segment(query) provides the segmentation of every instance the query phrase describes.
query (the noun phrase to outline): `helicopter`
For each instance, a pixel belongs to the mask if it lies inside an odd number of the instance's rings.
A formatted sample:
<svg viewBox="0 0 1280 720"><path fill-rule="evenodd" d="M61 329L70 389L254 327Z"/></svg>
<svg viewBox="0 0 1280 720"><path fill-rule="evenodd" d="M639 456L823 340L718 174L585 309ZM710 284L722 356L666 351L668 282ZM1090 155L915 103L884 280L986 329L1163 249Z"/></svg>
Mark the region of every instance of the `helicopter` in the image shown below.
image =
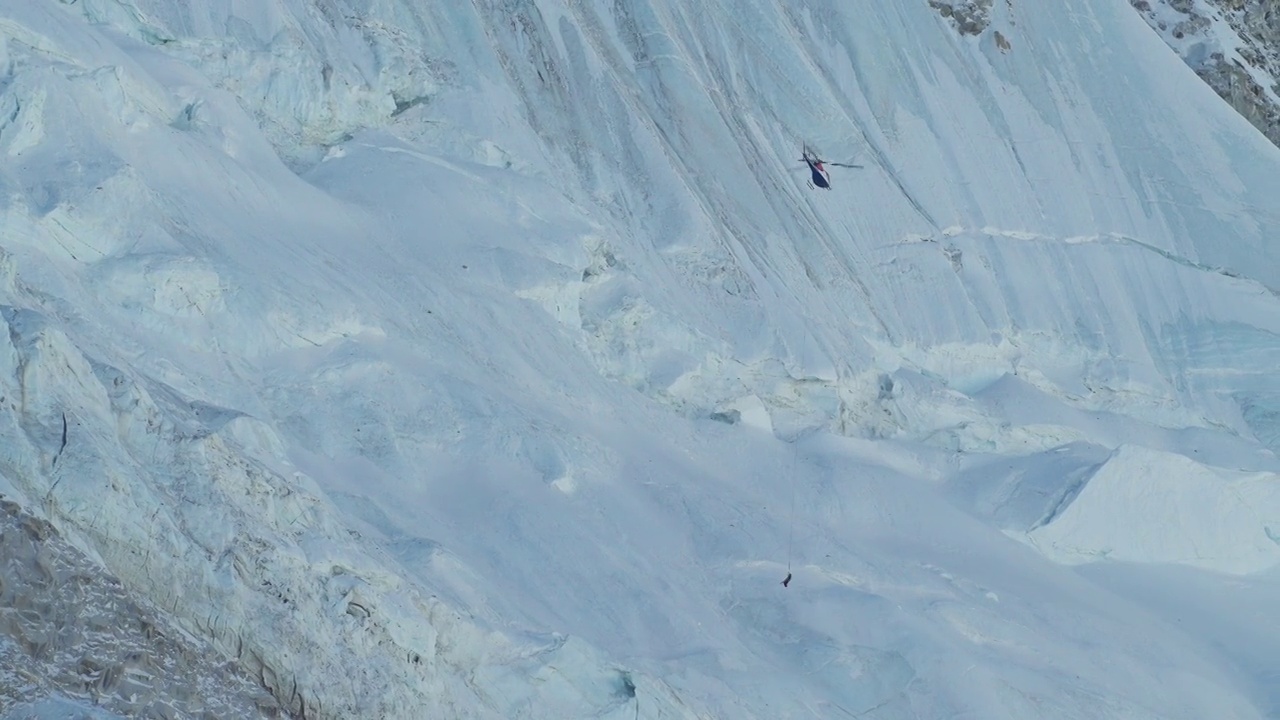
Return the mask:
<svg viewBox="0 0 1280 720"><path fill-rule="evenodd" d="M831 186L831 179L826 166L854 168L862 168L862 165L827 161L820 158L805 145L802 149L802 156L801 161L805 162L811 174L809 182L810 187L820 188L829 190Z"/></svg>

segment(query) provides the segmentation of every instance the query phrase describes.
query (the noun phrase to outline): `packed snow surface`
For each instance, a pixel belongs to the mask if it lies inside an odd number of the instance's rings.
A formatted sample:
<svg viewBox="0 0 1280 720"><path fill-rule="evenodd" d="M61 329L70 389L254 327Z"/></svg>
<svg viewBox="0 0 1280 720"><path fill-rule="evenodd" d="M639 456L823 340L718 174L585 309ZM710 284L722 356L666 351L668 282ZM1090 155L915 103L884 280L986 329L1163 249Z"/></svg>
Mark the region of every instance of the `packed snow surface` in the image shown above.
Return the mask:
<svg viewBox="0 0 1280 720"><path fill-rule="evenodd" d="M0 495L111 582L114 618L165 617L183 642L139 651L124 632L84 670L31 678L0 671L3 720L148 711L182 717L233 707L306 718L1268 718L1280 713L1274 659L1280 650L1280 384L1280 153L1197 78L1124 0L1009 0L984 4L982 30L970 35L927 0L557 1L229 0L0 1ZM24 601L0 628L57 628L60 608L32 603L52 567L36 552L11 558L0 595ZM0 638L4 668L64 661L11 633ZM838 163L830 192L806 187L803 144ZM100 685L102 667L149 669L131 697Z"/></svg>

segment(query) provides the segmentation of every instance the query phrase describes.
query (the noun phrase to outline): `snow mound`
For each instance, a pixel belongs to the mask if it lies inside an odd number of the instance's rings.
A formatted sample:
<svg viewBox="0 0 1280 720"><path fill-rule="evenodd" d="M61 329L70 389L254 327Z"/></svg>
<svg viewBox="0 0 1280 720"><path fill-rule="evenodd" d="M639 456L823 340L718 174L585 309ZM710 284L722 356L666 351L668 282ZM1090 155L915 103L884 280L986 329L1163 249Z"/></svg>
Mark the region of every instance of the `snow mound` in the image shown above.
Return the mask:
<svg viewBox="0 0 1280 720"><path fill-rule="evenodd" d="M1280 564L1280 476L1267 472L1242 472L1207 466L1181 455L1134 446L1123 446L1091 477L1072 502L1052 520L1027 534L1032 544L1054 560L1075 564L1104 559L1145 563L1176 563L1233 574L1258 573Z"/></svg>

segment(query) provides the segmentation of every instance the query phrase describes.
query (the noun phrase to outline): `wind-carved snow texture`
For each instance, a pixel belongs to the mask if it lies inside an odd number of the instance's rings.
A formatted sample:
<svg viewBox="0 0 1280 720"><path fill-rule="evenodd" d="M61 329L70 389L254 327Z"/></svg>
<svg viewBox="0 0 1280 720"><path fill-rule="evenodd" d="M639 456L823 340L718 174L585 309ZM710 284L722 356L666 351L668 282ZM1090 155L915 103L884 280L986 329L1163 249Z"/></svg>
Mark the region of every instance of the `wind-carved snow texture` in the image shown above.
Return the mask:
<svg viewBox="0 0 1280 720"><path fill-rule="evenodd" d="M1142 598L1188 579L1222 591L1218 610L1274 606L1279 466L1280 248L1275 245L1280 156L1175 58L1128 6L1108 0L953 3L949 21L927 2L709 0L705 3L482 0L471 4L84 0L68 4L0 1L0 490L176 627L223 656L191 668L209 679L233 660L285 714L310 717L610 718L989 717L1258 718L1268 716L1280 630L1263 623L1226 645L1170 597L1157 611ZM1085 562L1161 569L1168 577L1137 588L1063 566ZM804 143L834 162L831 191L809 190L797 152ZM50 684L16 697L40 713L82 703ZM155 676L156 697L191 698Z"/></svg>

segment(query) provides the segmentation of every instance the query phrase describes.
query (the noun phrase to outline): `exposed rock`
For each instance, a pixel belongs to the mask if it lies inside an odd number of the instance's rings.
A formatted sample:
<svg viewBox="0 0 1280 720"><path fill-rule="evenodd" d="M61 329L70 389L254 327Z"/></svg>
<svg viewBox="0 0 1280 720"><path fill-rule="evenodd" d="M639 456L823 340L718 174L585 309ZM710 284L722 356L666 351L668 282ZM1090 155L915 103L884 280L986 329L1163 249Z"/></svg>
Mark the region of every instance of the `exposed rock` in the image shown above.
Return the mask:
<svg viewBox="0 0 1280 720"><path fill-rule="evenodd" d="M929 5L938 11L944 17L950 19L956 27L962 34L977 35L984 31L990 24L990 16L993 0L929 0Z"/></svg>
<svg viewBox="0 0 1280 720"><path fill-rule="evenodd" d="M1239 112L1274 143L1280 146L1280 108L1267 95L1264 88L1238 63L1226 61L1217 55L1214 61L1196 69L1197 73Z"/></svg>
<svg viewBox="0 0 1280 720"><path fill-rule="evenodd" d="M98 709L127 717L200 718L210 717L275 718L288 717L269 694L244 669L222 657L214 649L170 624L163 613L136 602L121 583L65 540L49 522L27 513L16 503L0 495L0 717L55 717L38 712L39 703ZM70 711L57 717L83 717Z"/></svg>
<svg viewBox="0 0 1280 720"><path fill-rule="evenodd" d="M1209 7L1206 11L1192 0L1130 0L1131 4L1201 78L1276 145L1280 146L1280 7L1272 0L1205 0ZM1230 33L1215 32L1214 25L1226 24ZM1230 38L1229 45L1223 45L1222 37Z"/></svg>

